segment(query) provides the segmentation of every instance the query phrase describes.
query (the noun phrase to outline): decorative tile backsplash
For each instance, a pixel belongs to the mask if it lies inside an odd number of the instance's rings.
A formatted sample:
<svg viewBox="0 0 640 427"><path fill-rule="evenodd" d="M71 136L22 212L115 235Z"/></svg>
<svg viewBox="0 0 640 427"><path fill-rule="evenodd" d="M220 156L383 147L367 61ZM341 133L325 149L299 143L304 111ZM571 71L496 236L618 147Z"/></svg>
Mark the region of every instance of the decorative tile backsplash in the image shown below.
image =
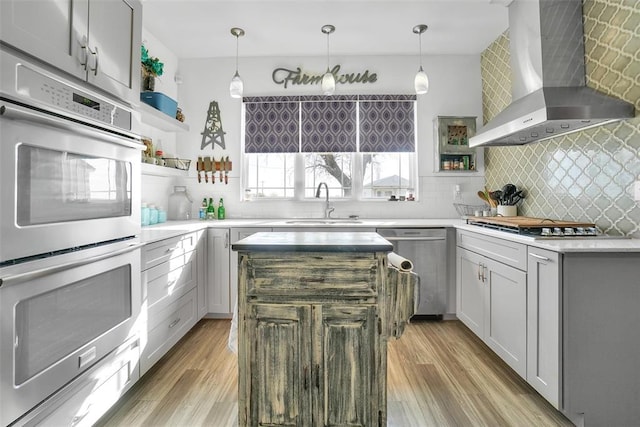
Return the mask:
<svg viewBox="0 0 640 427"><path fill-rule="evenodd" d="M640 236L640 202L633 201L633 182L640 177L640 116L636 118L622 121L519 147L492 147L485 150L485 177L488 188L497 189L510 182L527 190L527 197L519 207L519 215L591 221L610 234ZM583 7L585 38L585 56L588 86L633 103L637 114L640 108L640 9L636 0L586 0ZM485 124L511 102L511 82L507 31L484 51L481 58L483 85L483 109Z"/></svg>

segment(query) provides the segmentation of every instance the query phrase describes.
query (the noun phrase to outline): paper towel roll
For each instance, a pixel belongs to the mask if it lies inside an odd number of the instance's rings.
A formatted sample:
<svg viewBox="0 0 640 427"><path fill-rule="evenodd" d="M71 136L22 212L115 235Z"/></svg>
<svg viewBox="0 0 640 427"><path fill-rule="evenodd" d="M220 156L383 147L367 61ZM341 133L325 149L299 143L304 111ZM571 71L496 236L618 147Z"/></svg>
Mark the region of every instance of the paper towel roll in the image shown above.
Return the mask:
<svg viewBox="0 0 640 427"><path fill-rule="evenodd" d="M405 272L412 271L413 265L411 261L401 256L394 252L390 252L388 255L388 260L389 264L395 267L399 270Z"/></svg>

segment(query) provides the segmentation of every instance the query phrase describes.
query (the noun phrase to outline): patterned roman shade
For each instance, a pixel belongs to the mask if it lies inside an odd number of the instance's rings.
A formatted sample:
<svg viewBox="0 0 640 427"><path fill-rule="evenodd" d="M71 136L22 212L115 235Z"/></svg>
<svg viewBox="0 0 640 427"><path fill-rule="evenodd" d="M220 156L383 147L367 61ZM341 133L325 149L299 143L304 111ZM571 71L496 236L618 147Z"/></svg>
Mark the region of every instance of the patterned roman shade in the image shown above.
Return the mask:
<svg viewBox="0 0 640 427"><path fill-rule="evenodd" d="M299 102L297 98L287 97L253 97L244 99L245 107L245 153L294 153L299 151Z"/></svg>
<svg viewBox="0 0 640 427"><path fill-rule="evenodd" d="M343 152L355 152L357 147L356 142L356 100L341 100L329 99L327 100L309 101L305 100L301 102L301 121L302 127L301 152L320 152L324 153Z"/></svg>
<svg viewBox="0 0 640 427"><path fill-rule="evenodd" d="M366 95L316 96L309 96L247 97L243 99L245 106L245 153L284 153L307 152L328 153L357 151L358 127L360 134L360 152L415 152L415 125L414 114L416 95Z"/></svg>
<svg viewBox="0 0 640 427"><path fill-rule="evenodd" d="M415 152L415 126L414 117L415 95L384 95L382 96L361 96L359 104L360 152Z"/></svg>

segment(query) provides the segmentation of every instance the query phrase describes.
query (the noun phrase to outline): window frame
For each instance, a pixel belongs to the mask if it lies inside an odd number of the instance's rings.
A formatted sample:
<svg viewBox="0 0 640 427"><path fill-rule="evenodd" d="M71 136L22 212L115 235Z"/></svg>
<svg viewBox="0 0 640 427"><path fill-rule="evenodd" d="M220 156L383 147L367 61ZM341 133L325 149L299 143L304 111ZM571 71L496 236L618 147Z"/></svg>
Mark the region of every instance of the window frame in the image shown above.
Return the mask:
<svg viewBox="0 0 640 427"><path fill-rule="evenodd" d="M248 155L267 155L275 153L245 153L246 134L245 136L246 114L245 105L243 101L241 109L241 146L242 166L240 183L241 201L313 201L316 197L306 197L305 174L305 155L314 154L324 154L319 152L306 152L286 153L294 156L293 197L246 197L249 161ZM386 198L364 197L364 176L363 159L365 155L378 153L360 152L360 136L359 107L356 107L356 152L351 152L352 160L351 180L352 179L351 195L347 197L332 197L332 201L343 202L361 201L368 202L375 202L386 201ZM411 178L413 182L414 198L418 200L418 190L420 179L418 161L419 154L417 108L417 99L413 99L414 106L413 110L414 120L414 151L404 151L412 156L410 169L413 170ZM394 153L392 152L379 152L383 153ZM300 131L300 139L302 138Z"/></svg>

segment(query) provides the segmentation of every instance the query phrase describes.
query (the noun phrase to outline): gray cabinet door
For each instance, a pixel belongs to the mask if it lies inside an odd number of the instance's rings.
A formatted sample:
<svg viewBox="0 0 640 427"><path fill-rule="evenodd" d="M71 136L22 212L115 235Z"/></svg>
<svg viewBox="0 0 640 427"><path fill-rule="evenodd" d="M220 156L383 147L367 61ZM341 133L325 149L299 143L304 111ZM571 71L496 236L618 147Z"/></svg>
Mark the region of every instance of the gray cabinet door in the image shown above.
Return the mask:
<svg viewBox="0 0 640 427"><path fill-rule="evenodd" d="M240 425L257 426L312 426L311 405L312 372L311 355L311 305L257 304L248 305L249 317L246 324L246 335L245 347L248 351L249 377L249 384L240 383ZM242 402L242 396L249 396L249 402ZM249 389L243 391L243 386Z"/></svg>
<svg viewBox="0 0 640 427"><path fill-rule="evenodd" d="M457 267L458 271L456 277L457 282L456 297L457 301L456 306L457 317L478 336L482 338L484 335L484 302L485 286L482 280L484 272L482 263L485 258L475 253L459 247L457 249Z"/></svg>
<svg viewBox="0 0 640 427"><path fill-rule="evenodd" d="M208 255L207 274L207 307L208 313L217 314L228 314L233 312L235 300L231 301L230 290L230 262L229 229L219 229L211 228L207 230L207 251Z"/></svg>
<svg viewBox="0 0 640 427"><path fill-rule="evenodd" d="M376 372L378 336L375 326L376 312L375 306L359 305L333 305L329 306L314 306L314 323L321 326L314 328L315 335L319 337L314 341L314 372L315 378L314 402L320 417L318 425L327 426L363 426L378 425L378 418L371 419L378 411L378 394L380 387L385 387L386 381L378 384Z"/></svg>
<svg viewBox="0 0 640 427"><path fill-rule="evenodd" d="M121 98L135 103L139 102L140 72L141 18L142 9L139 2L130 0L90 0L89 15L89 31L88 35L89 49L89 67L87 79L91 83Z"/></svg>
<svg viewBox="0 0 640 427"><path fill-rule="evenodd" d="M3 41L80 79L84 80L130 103L139 103L140 65L140 54L142 23L142 7L138 0L2 0L0 4L2 29L0 34Z"/></svg>
<svg viewBox="0 0 640 427"><path fill-rule="evenodd" d="M3 41L66 72L84 80L86 76L86 70L83 64L85 55L82 47L86 40L88 25L88 0L33 0L29 1L17 0L1 0L0 5L1 27L0 34Z"/></svg>
<svg viewBox="0 0 640 427"><path fill-rule="evenodd" d="M559 409L560 383L560 312L561 272L560 257L558 253L537 248L529 247L528 253L527 306L528 317L527 326L527 381L533 387L555 407Z"/></svg>
<svg viewBox="0 0 640 427"><path fill-rule="evenodd" d="M527 309L527 291L526 287L527 283L525 272L486 258L483 262L485 271L484 280L485 284L484 337L484 342L521 376L526 379Z"/></svg>

